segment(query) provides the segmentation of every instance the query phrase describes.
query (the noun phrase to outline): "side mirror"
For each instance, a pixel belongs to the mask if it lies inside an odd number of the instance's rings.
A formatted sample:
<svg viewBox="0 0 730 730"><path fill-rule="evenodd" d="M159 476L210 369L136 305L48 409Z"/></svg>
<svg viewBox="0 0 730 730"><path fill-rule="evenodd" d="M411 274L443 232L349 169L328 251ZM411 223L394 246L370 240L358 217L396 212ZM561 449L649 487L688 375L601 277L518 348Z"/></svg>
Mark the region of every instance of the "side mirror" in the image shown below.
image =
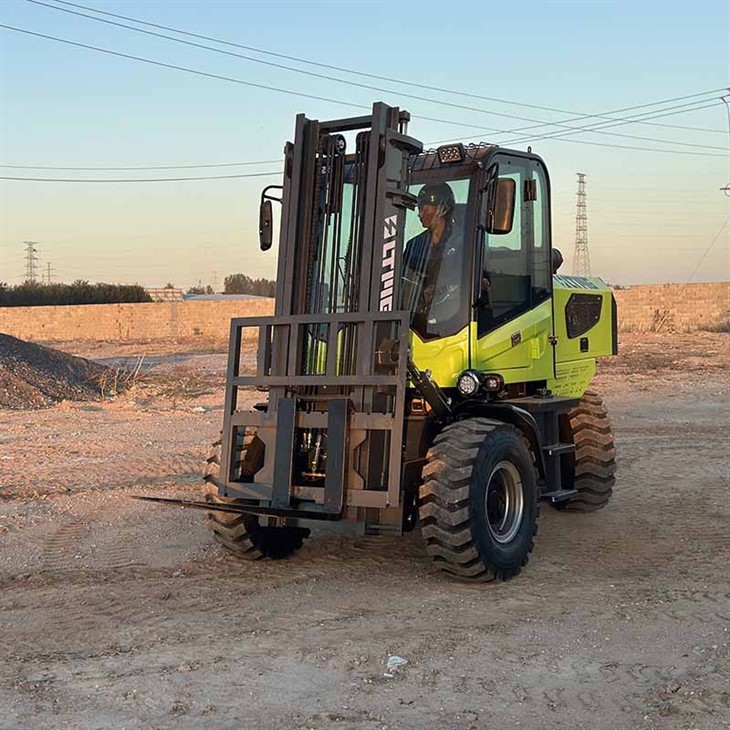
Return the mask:
<svg viewBox="0 0 730 730"><path fill-rule="evenodd" d="M259 233L260 247L262 251L266 251L271 248L273 237L273 213L271 201L273 200L281 204L282 198L270 193L271 190L281 190L283 195L283 186L279 185L269 185L262 191L259 215Z"/></svg>
<svg viewBox="0 0 730 730"><path fill-rule="evenodd" d="M500 235L510 233L513 225L516 191L516 184L514 179L508 178L498 178L493 188L493 195L490 195L490 202L487 216L486 227L487 233Z"/></svg>
<svg viewBox="0 0 730 730"><path fill-rule="evenodd" d="M559 249L553 247L552 252L552 273L556 275L558 271L564 260L562 254Z"/></svg>
<svg viewBox="0 0 730 730"><path fill-rule="evenodd" d="M260 207L259 220L259 231L260 247L262 251L266 251L270 249L272 244L273 220L273 213L271 200L262 200Z"/></svg>

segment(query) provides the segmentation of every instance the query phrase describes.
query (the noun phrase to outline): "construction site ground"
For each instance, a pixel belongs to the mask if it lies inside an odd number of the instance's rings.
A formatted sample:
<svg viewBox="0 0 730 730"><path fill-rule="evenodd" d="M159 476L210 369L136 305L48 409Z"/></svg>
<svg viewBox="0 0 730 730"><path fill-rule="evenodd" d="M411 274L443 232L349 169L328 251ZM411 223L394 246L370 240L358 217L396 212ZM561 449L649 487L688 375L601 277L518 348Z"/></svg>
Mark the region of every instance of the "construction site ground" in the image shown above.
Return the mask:
<svg viewBox="0 0 730 730"><path fill-rule="evenodd" d="M568 514L543 506L536 549L522 575L507 583L468 586L434 571L417 531L400 538L314 534L294 559L243 564L212 542L200 512L132 500L131 495L199 496L202 460L221 427L226 347L181 343L64 343L61 349L119 367L120 378L137 369L128 389L114 399L60 403L44 410L3 410L0 455L0 721L2 728L231 728L422 729L511 728L712 729L730 726L730 461L730 335L702 332L689 334L625 334L620 357L602 363L595 384L604 395L616 429L619 472L614 498L608 508L595 514ZM393 655L408 663L388 669Z"/></svg>

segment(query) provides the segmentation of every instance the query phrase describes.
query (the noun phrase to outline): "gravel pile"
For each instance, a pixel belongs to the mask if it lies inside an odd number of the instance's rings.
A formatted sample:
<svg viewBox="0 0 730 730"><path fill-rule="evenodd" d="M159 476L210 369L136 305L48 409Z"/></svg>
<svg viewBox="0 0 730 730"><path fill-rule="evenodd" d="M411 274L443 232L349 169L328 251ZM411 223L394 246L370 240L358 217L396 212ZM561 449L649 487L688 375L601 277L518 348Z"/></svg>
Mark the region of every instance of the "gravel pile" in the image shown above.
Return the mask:
<svg viewBox="0 0 730 730"><path fill-rule="evenodd" d="M112 370L105 366L49 348L28 342L0 333L0 409L22 410L47 408L63 400L84 401L101 399L103 384L111 380Z"/></svg>

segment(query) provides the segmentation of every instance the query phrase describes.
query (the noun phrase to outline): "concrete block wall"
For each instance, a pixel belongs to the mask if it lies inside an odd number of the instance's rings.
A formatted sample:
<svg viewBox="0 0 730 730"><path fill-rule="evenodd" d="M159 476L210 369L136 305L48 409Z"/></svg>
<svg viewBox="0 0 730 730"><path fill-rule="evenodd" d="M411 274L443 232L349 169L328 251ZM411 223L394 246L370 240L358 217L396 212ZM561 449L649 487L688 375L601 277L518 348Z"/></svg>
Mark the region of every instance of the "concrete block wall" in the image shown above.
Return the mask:
<svg viewBox="0 0 730 730"><path fill-rule="evenodd" d="M83 340L113 341L118 340L132 341L162 339L203 339L227 341L230 319L237 316L267 316L273 314L273 299L228 301L194 301L42 307L0 308L0 331L25 340L44 342ZM618 307L620 330L625 331L687 331L728 321L730 317L730 282L705 284L678 284L642 285L614 291Z"/></svg>
<svg viewBox="0 0 730 730"><path fill-rule="evenodd" d="M0 331L24 340L45 342L83 340L112 341L132 341L162 339L210 339L223 341L228 339L231 318L241 316L267 316L273 314L273 299L228 301L191 301L35 307L0 308Z"/></svg>
<svg viewBox="0 0 730 730"><path fill-rule="evenodd" d="M640 285L614 291L618 309L620 330L644 332L653 331L685 332L730 321L730 281L716 283Z"/></svg>

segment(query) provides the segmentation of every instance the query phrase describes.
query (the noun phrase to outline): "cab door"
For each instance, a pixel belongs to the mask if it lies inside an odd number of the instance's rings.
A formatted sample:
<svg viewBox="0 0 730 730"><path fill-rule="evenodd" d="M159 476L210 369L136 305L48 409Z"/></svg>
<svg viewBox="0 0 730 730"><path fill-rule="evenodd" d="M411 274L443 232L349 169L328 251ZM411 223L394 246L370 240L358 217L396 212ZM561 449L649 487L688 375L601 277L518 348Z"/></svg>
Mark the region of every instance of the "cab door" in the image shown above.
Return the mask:
<svg viewBox="0 0 730 730"><path fill-rule="evenodd" d="M475 309L476 345L473 349L473 367L501 372L506 382L547 379L553 372L553 356L549 338L552 333L550 218L549 184L544 165L538 158L500 152L490 158L485 172L481 208L481 242L477 245L476 282L478 293Z"/></svg>

